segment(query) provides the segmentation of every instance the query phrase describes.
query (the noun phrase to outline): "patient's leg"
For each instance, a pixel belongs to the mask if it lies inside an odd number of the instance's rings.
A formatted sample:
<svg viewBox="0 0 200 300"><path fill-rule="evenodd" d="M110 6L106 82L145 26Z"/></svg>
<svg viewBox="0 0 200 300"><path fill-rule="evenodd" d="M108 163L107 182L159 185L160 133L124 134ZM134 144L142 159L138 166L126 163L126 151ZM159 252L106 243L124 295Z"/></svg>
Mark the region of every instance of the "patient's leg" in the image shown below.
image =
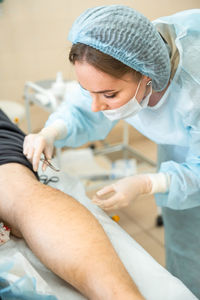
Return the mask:
<svg viewBox="0 0 200 300"><path fill-rule="evenodd" d="M143 299L118 257L105 233L100 225L90 212L78 202L71 197L65 194L60 191L44 185L37 181L33 173L27 168L19 164L12 163L0 166L0 216L16 230L20 232L32 250L48 268L82 292L88 299Z"/></svg>

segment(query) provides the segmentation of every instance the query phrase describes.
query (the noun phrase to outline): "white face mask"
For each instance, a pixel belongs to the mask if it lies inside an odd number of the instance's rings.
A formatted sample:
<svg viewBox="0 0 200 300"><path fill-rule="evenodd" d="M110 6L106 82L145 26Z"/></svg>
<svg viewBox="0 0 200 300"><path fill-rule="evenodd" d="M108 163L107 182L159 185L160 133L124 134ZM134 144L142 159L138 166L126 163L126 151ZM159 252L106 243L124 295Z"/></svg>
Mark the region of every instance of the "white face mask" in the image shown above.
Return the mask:
<svg viewBox="0 0 200 300"><path fill-rule="evenodd" d="M106 110L102 111L105 116L112 121L116 120L125 119L129 117L133 117L135 115L142 109L146 107L147 107L148 103L149 103L149 99L152 93L152 86L148 95L139 103L136 98L138 90L140 86L141 80L139 83L136 91L134 97L125 104L118 108L110 110ZM150 85L152 81L148 81L150 82L146 85Z"/></svg>

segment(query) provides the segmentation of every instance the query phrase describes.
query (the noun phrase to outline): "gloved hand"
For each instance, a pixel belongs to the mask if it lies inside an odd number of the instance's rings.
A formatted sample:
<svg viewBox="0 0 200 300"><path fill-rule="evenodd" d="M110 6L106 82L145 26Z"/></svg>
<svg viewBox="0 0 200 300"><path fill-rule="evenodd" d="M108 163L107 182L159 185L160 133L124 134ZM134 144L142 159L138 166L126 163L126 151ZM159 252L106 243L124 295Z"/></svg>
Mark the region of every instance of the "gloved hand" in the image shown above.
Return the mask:
<svg viewBox="0 0 200 300"><path fill-rule="evenodd" d="M92 202L99 206L103 209L107 211L124 207L129 205L131 201L135 200L139 195L147 194L151 194L161 192L166 192L169 188L170 182L170 178L169 174L161 173L155 174L141 174L129 177L126 177L120 180L113 184L107 186L98 191L94 197L93 196Z"/></svg>
<svg viewBox="0 0 200 300"><path fill-rule="evenodd" d="M23 147L23 152L26 157L31 161L33 166L33 170L36 171L38 170L39 163L41 155L43 152L46 157L49 161L52 158L55 140L64 138L67 134L67 130L64 121L60 120L57 120L51 125L47 127L42 129L38 134L30 134L25 137ZM44 170L45 170L47 166L44 162L42 168Z"/></svg>

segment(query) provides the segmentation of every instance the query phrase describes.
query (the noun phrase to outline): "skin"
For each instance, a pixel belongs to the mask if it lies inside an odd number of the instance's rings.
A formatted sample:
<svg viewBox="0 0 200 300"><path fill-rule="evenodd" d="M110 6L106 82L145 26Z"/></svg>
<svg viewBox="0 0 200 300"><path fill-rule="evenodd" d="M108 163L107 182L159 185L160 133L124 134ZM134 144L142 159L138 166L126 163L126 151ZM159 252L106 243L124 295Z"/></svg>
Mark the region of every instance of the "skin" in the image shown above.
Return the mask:
<svg viewBox="0 0 200 300"><path fill-rule="evenodd" d="M119 107L125 104L134 97L137 91L136 99L140 103L146 95L148 95L150 91L150 86L147 86L147 84L151 79L146 76L142 76L142 77L138 91L137 90L139 83L139 81L135 79L132 73L128 73L119 78L114 77L108 74L97 69L91 65L84 61L80 62L76 61L74 65L77 78L80 84L85 90L89 91L93 100L91 108L92 111L95 112L114 109ZM168 86L161 92L152 91L152 96L150 97L149 106L153 106L158 103L161 98L165 92Z"/></svg>
<svg viewBox="0 0 200 300"><path fill-rule="evenodd" d="M23 237L33 252L49 269L79 290L88 299L100 300L101 299L109 300L113 299L140 300L144 299L141 295L124 267L101 226L91 213L82 205L73 198L56 189L44 185L37 181L34 175L29 169L22 165L15 163L11 163L0 166L0 216L3 221L11 226L13 234L19 237Z"/></svg>

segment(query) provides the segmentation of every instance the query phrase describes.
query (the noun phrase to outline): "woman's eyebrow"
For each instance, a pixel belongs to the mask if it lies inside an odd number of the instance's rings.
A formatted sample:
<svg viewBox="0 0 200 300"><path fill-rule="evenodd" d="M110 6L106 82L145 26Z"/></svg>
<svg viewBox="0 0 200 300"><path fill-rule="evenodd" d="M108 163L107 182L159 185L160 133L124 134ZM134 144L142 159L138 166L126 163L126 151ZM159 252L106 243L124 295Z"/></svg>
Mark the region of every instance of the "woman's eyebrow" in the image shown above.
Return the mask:
<svg viewBox="0 0 200 300"><path fill-rule="evenodd" d="M108 90L110 89L106 90L94 91L91 91L91 93L101 93L112 92L116 90L110 90L112 89ZM86 90L80 83L79 81L79 83L82 89L83 88L85 90Z"/></svg>
<svg viewBox="0 0 200 300"><path fill-rule="evenodd" d="M110 92L114 92L116 90L102 90L100 91L93 91L90 93L103 93Z"/></svg>

